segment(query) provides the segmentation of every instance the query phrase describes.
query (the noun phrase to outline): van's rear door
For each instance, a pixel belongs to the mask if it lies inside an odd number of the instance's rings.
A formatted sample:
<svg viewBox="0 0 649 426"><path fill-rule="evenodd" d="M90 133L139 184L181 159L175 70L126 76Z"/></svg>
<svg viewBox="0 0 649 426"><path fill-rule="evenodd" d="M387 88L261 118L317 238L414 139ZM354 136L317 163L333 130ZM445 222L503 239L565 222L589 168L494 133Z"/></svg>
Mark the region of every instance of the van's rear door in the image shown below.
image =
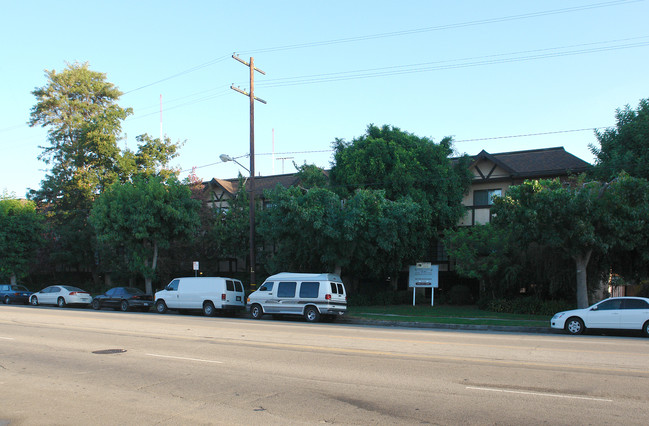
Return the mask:
<svg viewBox="0 0 649 426"><path fill-rule="evenodd" d="M342 307L346 308L346 291L343 283L337 282L330 282L331 290L331 298L330 303L333 305L339 305Z"/></svg>
<svg viewBox="0 0 649 426"><path fill-rule="evenodd" d="M223 305L236 306L245 307L245 296L242 283L237 280L226 280L225 299L226 300L222 300Z"/></svg>

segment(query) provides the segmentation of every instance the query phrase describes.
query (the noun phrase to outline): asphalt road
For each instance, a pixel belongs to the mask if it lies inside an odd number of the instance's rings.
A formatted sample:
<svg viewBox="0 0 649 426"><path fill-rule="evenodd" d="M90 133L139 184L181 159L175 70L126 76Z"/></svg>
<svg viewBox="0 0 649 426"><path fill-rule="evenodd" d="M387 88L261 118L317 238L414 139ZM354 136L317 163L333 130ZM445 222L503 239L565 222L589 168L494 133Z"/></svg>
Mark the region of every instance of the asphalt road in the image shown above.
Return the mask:
<svg viewBox="0 0 649 426"><path fill-rule="evenodd" d="M649 420L649 339L634 337L577 336L479 332L373 327L342 324L309 324L299 321L254 320L151 313L133 313L0 305L0 424L166 424L418 424L646 424Z"/></svg>

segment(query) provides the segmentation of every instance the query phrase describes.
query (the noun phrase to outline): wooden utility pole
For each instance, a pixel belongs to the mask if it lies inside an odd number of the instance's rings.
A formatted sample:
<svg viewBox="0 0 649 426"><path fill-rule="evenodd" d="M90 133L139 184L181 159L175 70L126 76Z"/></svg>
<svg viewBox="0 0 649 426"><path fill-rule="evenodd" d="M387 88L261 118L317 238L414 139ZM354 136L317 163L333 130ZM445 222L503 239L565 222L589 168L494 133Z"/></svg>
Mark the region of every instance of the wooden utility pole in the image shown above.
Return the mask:
<svg viewBox="0 0 649 426"><path fill-rule="evenodd" d="M262 70L255 68L253 57L250 57L250 62L248 63L241 59L235 53L231 56L236 60L249 67L250 71L250 91L249 93L231 84L231 89L236 91L249 97L250 103L250 171L249 187L250 233L249 237L250 247L249 257L250 259L250 284L253 288L256 284L256 280L255 269L256 265L255 244L255 171L254 136L254 102L257 101L267 104L265 100L258 98L254 96L254 72L256 71L264 75L266 74Z"/></svg>

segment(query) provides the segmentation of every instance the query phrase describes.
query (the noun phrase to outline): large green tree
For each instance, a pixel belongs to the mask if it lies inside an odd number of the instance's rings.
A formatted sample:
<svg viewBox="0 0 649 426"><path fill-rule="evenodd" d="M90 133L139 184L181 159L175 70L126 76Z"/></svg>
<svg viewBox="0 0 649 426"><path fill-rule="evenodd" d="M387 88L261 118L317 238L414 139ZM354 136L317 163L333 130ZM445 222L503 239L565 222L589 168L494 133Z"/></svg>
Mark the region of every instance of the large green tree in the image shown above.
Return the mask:
<svg viewBox="0 0 649 426"><path fill-rule="evenodd" d="M637 110L633 110L629 105L622 109L618 109L615 114L616 126L602 131L595 131L600 146L590 145L591 152L596 156L596 164L592 171L597 177L603 180L610 180L623 171L635 177L649 179L649 99L642 99L639 103Z"/></svg>
<svg viewBox="0 0 649 426"><path fill-rule="evenodd" d="M607 255L619 250L631 251L646 245L649 238L649 185L646 180L634 178L626 174L622 174L609 183L575 181L572 186L555 180L527 181L521 185L510 187L504 197L495 199L493 224L498 227L505 228L511 233L512 240L524 250L531 244L561 250L574 260L576 272L576 285L577 305L581 308L588 306L587 269L593 254Z"/></svg>
<svg viewBox="0 0 649 426"><path fill-rule="evenodd" d="M44 230L42 216L37 213L34 202L16 199L3 195L0 199L0 277L10 278L12 284L28 273L31 262L35 257L36 251L42 243Z"/></svg>
<svg viewBox="0 0 649 426"><path fill-rule="evenodd" d="M327 188L279 187L265 194L272 204L261 213L258 230L266 244L273 248L272 253L266 254L265 263L270 273L286 269L301 271L329 270L365 279L381 279L402 269L420 248L419 205L408 199L393 201L387 199L383 191L358 189L343 202L339 195Z"/></svg>
<svg viewBox="0 0 649 426"><path fill-rule="evenodd" d="M117 102L122 93L111 83L107 81L105 74L90 70L88 63L67 64L63 72L46 71L47 84L32 91L37 101L31 111L29 125L47 128L49 145L44 146L40 157L50 168L39 189L30 191L30 197L41 205L47 207L51 227L55 236L51 254L56 262L85 269L95 269L95 249L93 232L87 223L88 214L96 197L107 187L119 179L121 154L117 144L121 133L121 123L132 111L119 106Z"/></svg>
<svg viewBox="0 0 649 426"><path fill-rule="evenodd" d="M470 185L471 179L468 167L470 159L467 155L453 161L449 158L453 155L452 138L447 137L436 143L429 138L417 136L394 127L385 125L381 127L369 125L366 134L349 142L338 139L334 142L334 157L335 163L331 171L333 188L344 197L358 189L379 189L385 191L385 196L391 200L398 200L407 197L421 206L421 220L426 223L426 237L430 239L437 236L438 231L455 226L466 211L461 202Z"/></svg>
<svg viewBox="0 0 649 426"><path fill-rule="evenodd" d="M96 230L99 241L115 248L123 248L130 270L144 275L146 292L152 293L152 281L155 276L158 260L159 250L168 247L172 241L190 237L198 225L199 221L197 213L200 206L198 201L192 199L190 189L173 177L165 180L160 176L135 176L131 182L114 184L101 194L94 204L90 217L90 221Z"/></svg>

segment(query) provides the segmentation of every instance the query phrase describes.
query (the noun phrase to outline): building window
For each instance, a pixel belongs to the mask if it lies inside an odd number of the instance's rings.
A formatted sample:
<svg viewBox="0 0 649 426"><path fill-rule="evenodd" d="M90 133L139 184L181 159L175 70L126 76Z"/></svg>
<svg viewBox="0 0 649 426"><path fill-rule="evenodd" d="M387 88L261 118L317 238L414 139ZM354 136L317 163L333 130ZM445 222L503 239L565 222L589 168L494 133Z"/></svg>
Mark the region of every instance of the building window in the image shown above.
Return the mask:
<svg viewBox="0 0 649 426"><path fill-rule="evenodd" d="M502 196L502 189L492 189L490 190L480 190L474 191L474 195L473 206L488 206L493 205L494 197L498 197Z"/></svg>

